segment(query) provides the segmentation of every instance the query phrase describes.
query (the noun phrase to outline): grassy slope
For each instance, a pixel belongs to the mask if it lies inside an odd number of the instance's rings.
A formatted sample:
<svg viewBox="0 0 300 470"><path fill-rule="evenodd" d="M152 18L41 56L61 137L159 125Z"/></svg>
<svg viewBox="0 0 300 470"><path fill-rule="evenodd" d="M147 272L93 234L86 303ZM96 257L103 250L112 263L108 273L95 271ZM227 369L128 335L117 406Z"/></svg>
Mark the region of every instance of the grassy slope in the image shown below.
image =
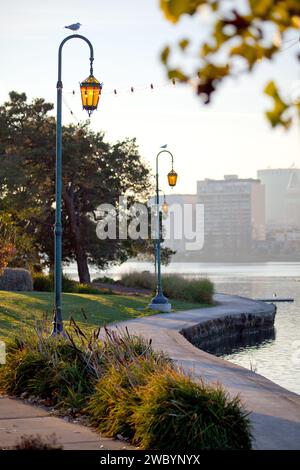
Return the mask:
<svg viewBox="0 0 300 470"><path fill-rule="evenodd" d="M150 299L146 297L137 297L121 295L108 295L72 294L67 293L63 295L63 307L64 319L68 319L71 315L78 321L84 321L82 311L83 310L87 318L87 322L93 326L100 326L106 323L124 320L146 314L153 313L148 311L144 312L140 310L146 307ZM23 292L19 293L4 291L0 291L0 338L5 339L6 337L19 332L23 327L33 326L36 320L41 320L45 314L51 320L53 304L53 294L46 292ZM190 309L200 307L199 305L182 301L172 301L173 308L177 310Z"/></svg>

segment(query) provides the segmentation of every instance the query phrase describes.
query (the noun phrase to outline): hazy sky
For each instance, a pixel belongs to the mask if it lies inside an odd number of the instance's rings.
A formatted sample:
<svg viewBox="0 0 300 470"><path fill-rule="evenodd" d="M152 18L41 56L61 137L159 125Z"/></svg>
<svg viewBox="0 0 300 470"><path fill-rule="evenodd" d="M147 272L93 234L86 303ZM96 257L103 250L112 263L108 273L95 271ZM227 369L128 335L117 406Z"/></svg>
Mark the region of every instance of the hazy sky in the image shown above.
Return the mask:
<svg viewBox="0 0 300 470"><path fill-rule="evenodd" d="M158 6L159 0L88 0L14 0L10 2L0 0L1 10L0 48L1 55L0 102L6 101L9 90L25 91L29 98L43 97L52 102L56 100L57 60L58 43L69 33L62 26L78 21L83 24L80 32L92 41L95 52L94 70L96 78L105 83L98 111L92 115L91 124L95 130L105 130L107 139L114 140L128 136L137 137L143 155L154 169L155 156L160 145L167 143L175 158L175 168L179 175L176 192L196 192L196 181L205 177L219 178L226 174L236 173L243 177L255 177L257 168L289 166L294 163L300 167L300 131L295 128L288 132L270 129L262 113L271 103L261 92L267 80L274 77L280 82L284 96L289 96L296 86L300 88L300 65L293 59L299 51L299 44L279 54L275 62L261 64L254 75L227 82L213 98L213 104L208 107L202 104L189 87L181 86L162 86L166 80L165 73L159 59L159 54L164 45L190 33L194 38L205 35L210 29L209 18L198 19L187 17L177 25L172 25L163 18ZM63 54L63 79L65 99L80 121L86 119L87 115L81 108L79 94L72 96L72 90L78 90L78 83L89 75L89 51L85 43L76 39L66 44ZM155 91L145 90L130 94L130 87L146 87L154 83ZM161 163L162 179L169 169L169 162L166 157ZM74 122L68 108L64 106L64 122ZM112 92L115 87L119 91L116 97ZM292 43L288 42L281 47L286 48ZM294 31L287 39L295 37ZM166 184L161 184L164 189L168 189Z"/></svg>

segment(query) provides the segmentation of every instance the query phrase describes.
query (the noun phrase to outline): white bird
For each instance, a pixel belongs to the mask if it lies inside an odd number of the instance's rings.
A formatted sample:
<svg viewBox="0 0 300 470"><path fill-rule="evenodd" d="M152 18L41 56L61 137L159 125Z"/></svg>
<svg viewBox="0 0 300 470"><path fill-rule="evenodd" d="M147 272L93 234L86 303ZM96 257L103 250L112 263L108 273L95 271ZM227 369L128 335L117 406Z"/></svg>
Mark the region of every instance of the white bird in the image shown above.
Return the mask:
<svg viewBox="0 0 300 470"><path fill-rule="evenodd" d="M80 26L83 26L78 22L67 26L64 27L67 29L69 29L74 32L79 30L80 28Z"/></svg>

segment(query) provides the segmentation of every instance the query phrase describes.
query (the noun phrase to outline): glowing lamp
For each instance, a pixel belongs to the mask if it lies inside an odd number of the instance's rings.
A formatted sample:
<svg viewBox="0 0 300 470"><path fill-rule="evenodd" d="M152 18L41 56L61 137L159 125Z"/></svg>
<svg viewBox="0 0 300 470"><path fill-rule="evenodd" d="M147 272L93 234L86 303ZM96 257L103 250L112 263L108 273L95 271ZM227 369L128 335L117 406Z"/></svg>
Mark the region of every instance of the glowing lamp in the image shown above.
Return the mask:
<svg viewBox="0 0 300 470"><path fill-rule="evenodd" d="M177 175L178 176L176 172L172 169L168 174L167 176L168 178L168 182L170 187L172 187L176 186L177 179Z"/></svg>
<svg viewBox="0 0 300 470"><path fill-rule="evenodd" d="M168 214L169 206L167 202L165 200L164 203L162 205L162 211L166 217Z"/></svg>
<svg viewBox="0 0 300 470"><path fill-rule="evenodd" d="M98 81L92 74L87 79L80 83L81 96L83 109L87 110L89 117L93 111L97 109L100 96L102 90L103 84Z"/></svg>

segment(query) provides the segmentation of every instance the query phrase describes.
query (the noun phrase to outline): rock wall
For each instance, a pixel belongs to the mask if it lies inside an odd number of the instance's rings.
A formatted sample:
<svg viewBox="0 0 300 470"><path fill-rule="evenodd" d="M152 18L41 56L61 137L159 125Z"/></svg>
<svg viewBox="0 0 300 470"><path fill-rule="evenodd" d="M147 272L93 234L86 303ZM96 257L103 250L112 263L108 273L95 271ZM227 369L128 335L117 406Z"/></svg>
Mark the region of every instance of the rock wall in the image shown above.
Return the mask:
<svg viewBox="0 0 300 470"><path fill-rule="evenodd" d="M273 305L274 308L270 308L268 312L244 313L238 314L226 315L200 323L182 330L180 332L186 339L192 343L196 343L198 347L201 347L201 343L205 343L216 340L220 341L221 338L236 337L246 334L253 333L253 334L261 332L263 330L274 329L274 324L276 312L276 306Z"/></svg>

